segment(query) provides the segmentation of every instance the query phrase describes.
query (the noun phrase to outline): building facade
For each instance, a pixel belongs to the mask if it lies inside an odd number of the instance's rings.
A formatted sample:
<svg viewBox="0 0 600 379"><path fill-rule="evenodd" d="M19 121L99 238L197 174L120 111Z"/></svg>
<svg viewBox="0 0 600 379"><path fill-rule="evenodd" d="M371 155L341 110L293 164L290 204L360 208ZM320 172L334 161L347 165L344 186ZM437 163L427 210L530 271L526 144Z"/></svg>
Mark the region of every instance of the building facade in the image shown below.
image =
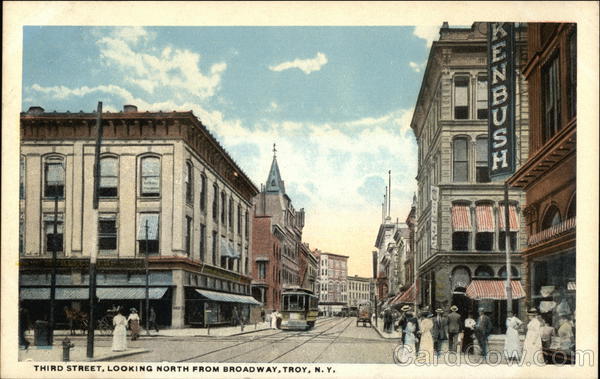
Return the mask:
<svg viewBox="0 0 600 379"><path fill-rule="evenodd" d="M262 302L268 310L280 310L280 299L283 288L302 286L305 274L308 269L307 257L303 254L304 248L302 242L302 230L304 226L305 209L295 210L291 200L285 191L285 187L279 169L275 153L266 183L254 200L254 225L252 239L254 244L253 251L253 278L252 291L254 298Z"/></svg>
<svg viewBox="0 0 600 379"><path fill-rule="evenodd" d="M97 256L99 315L114 305L139 308L143 314L142 300L145 296L144 264L148 260L151 305L156 309L158 323L174 327L231 323L233 308L243 309L249 319L250 305L258 304L250 295L251 225L249 221L253 198L259 191L201 122L190 112L139 112L135 106L125 106L123 113L101 113L103 132L99 164L98 210L93 209L95 143L97 113L50 113L37 106L20 115L21 141L20 298L36 320L48 314L53 249L57 254L56 321L64 321L64 307L87 312L90 256Z"/></svg>
<svg viewBox="0 0 600 379"><path fill-rule="evenodd" d="M470 28L449 28L446 22L440 30L439 41L433 41L411 125L418 143L418 185L415 242L418 275L419 303L435 308L457 305L462 316L483 306L489 312L497 333L504 331L506 301L499 301L495 289L502 288L501 279L506 276L505 257L503 181L490 181L488 166L487 49L486 23L476 23ZM524 25L517 28L516 54L517 58L516 109L515 121L516 137L516 163L518 168L526 161L528 154L528 104L527 87L521 71L527 55ZM509 232L512 255L513 298L518 299L524 296L519 279L525 274L521 268L520 252L526 244L525 224L523 216L524 192L512 190L509 197L510 228ZM524 312L524 305L515 300L512 308Z"/></svg>
<svg viewBox="0 0 600 379"><path fill-rule="evenodd" d="M523 72L528 81L530 97L530 109L529 158L511 178L510 185L526 190L526 205L523 212L526 218L527 240L523 247L524 267L527 273L525 284L528 305L539 309L548 324L558 328L561 316L574 322L576 301L576 175L577 33L576 24L554 23L528 23L528 60Z"/></svg>
<svg viewBox="0 0 600 379"><path fill-rule="evenodd" d="M312 251L319 259L319 276L318 283L320 299L319 300L319 312L328 316L332 316L342 312L342 308L347 307L347 303L348 299L347 294L348 283L347 278L347 264L348 256L324 252L317 249Z"/></svg>
<svg viewBox="0 0 600 379"><path fill-rule="evenodd" d="M358 304L366 302L371 302L371 278L361 277L356 275L352 276L348 276L347 279L347 301L348 307L353 308L358 307Z"/></svg>

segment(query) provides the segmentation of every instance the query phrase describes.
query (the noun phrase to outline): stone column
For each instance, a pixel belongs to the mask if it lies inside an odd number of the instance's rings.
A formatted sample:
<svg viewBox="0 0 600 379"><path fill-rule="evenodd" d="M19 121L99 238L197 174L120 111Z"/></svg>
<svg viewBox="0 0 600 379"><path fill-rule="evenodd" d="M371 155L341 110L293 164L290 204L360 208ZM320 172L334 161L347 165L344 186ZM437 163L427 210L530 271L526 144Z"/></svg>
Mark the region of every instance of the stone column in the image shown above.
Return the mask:
<svg viewBox="0 0 600 379"><path fill-rule="evenodd" d="M185 301L185 294L183 282L184 273L183 270L173 270L173 283L175 284L175 288L173 289L172 302L172 328L184 328Z"/></svg>

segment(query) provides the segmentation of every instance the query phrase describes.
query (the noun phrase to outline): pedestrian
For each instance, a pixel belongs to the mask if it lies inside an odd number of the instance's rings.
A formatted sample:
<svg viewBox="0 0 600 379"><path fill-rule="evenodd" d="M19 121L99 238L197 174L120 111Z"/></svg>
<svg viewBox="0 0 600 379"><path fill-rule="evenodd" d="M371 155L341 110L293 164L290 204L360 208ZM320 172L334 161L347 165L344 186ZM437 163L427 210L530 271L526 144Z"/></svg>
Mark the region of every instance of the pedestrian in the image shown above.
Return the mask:
<svg viewBox="0 0 600 379"><path fill-rule="evenodd" d="M574 346L574 337L572 325L570 321L567 316L561 316L559 320L560 326L558 330L559 344L560 350L569 351L573 350Z"/></svg>
<svg viewBox="0 0 600 379"><path fill-rule="evenodd" d="M271 313L271 328L273 329L277 329L277 312L274 308Z"/></svg>
<svg viewBox="0 0 600 379"><path fill-rule="evenodd" d="M538 310L532 307L527 313L529 320L527 327L527 331L523 347L523 363L531 365L544 365L544 360L539 355L542 350L541 331L541 323L538 317Z"/></svg>
<svg viewBox="0 0 600 379"><path fill-rule="evenodd" d="M30 343L25 336L26 331L30 328L30 319L28 310L20 302L19 307L19 346L23 346L26 351L29 347Z"/></svg>
<svg viewBox="0 0 600 379"><path fill-rule="evenodd" d="M550 348L551 343L553 339L551 338L555 336L555 328L548 324L544 318L540 316L537 317L540 321L540 335L542 343L542 348Z"/></svg>
<svg viewBox="0 0 600 379"><path fill-rule="evenodd" d="M523 322L513 313L510 313L509 317L507 318L506 323L507 330L506 330L504 350L505 356L507 360L519 360L522 353L522 350L518 331Z"/></svg>
<svg viewBox="0 0 600 379"><path fill-rule="evenodd" d="M431 332L434 343L434 348L437 355L438 355L444 351L447 351L448 335L448 319L444 315L443 309L439 308L436 311L436 316L433 321L433 328Z"/></svg>
<svg viewBox="0 0 600 379"><path fill-rule="evenodd" d="M474 331L476 324L476 322L473 317L473 313L469 313L467 318L465 319L463 333L462 343L461 347L463 353L467 353L469 348L473 343L473 337Z"/></svg>
<svg viewBox="0 0 600 379"><path fill-rule="evenodd" d="M264 308L262 309L261 310L261 318L262 322L265 322L265 317L266 317Z"/></svg>
<svg viewBox="0 0 600 379"><path fill-rule="evenodd" d="M476 324L475 329L475 335L478 341L481 351L481 355L486 359L488 352L488 337L491 332L493 327L490 319L485 313L484 308L479 308L479 317Z"/></svg>
<svg viewBox="0 0 600 379"><path fill-rule="evenodd" d="M411 312L405 312L405 326L403 332L403 346L404 362L409 358L415 358L417 351L416 345L417 341L418 321Z"/></svg>
<svg viewBox="0 0 600 379"><path fill-rule="evenodd" d="M389 307L387 307L384 311L384 332L389 333L391 333L392 321L393 323L392 317L392 313Z"/></svg>
<svg viewBox="0 0 600 379"><path fill-rule="evenodd" d="M233 310L233 314L232 321L234 326L236 326L240 324L239 315L239 313L236 305L235 307L234 305Z"/></svg>
<svg viewBox="0 0 600 379"><path fill-rule="evenodd" d="M131 329L131 335L132 341L136 340L139 338L140 326L140 319L136 309L131 307L130 312L130 313L127 319L127 323L129 324L129 328Z"/></svg>
<svg viewBox="0 0 600 379"><path fill-rule="evenodd" d="M117 307L115 311L116 313L113 319L113 324L114 328L113 335L112 347L112 351L125 351L127 348L127 331L126 333L127 320L122 314L121 308Z"/></svg>
<svg viewBox="0 0 600 379"><path fill-rule="evenodd" d="M456 352L458 345L458 337L462 330L461 323L461 317L458 312L457 314L458 308L455 304L450 307L450 312L447 317L448 321L448 332L449 350Z"/></svg>
<svg viewBox="0 0 600 379"><path fill-rule="evenodd" d="M159 330L158 326L156 322L156 315L155 311L153 307L150 307L149 313L148 320L149 325L148 328L154 328L156 332L159 332Z"/></svg>
<svg viewBox="0 0 600 379"><path fill-rule="evenodd" d="M426 317L421 321L420 331L421 330L420 344L418 353L419 361L422 357L422 360L426 363L431 363L434 358L434 341L431 332L433 328L433 313L428 313L422 316Z"/></svg>

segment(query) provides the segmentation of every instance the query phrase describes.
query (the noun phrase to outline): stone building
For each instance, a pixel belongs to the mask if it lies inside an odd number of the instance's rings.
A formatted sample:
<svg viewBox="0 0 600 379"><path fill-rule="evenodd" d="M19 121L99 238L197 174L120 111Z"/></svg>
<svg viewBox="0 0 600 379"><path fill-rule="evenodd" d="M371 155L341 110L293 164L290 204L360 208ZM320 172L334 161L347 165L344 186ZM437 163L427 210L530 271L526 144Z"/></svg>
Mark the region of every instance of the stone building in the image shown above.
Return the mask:
<svg viewBox="0 0 600 379"><path fill-rule="evenodd" d="M320 297L319 302L319 312L331 317L342 311L342 308L346 307L348 299L347 294L348 283L347 278L347 264L348 256L324 252L317 249L312 251L319 259L319 273L318 284Z"/></svg>
<svg viewBox="0 0 600 379"><path fill-rule="evenodd" d="M253 296L264 304L267 310L280 310L280 299L283 288L301 286L304 279L302 269L307 270L308 266L302 242L302 232L305 216L304 209L296 210L285 190L285 185L280 173L274 148L274 155L266 184L254 199L253 236L253 279L252 290Z"/></svg>
<svg viewBox="0 0 600 379"><path fill-rule="evenodd" d="M525 282L528 304L539 309L549 325L557 327L561 316L565 316L575 322L576 290L576 168L577 80L577 24L555 23L528 23L528 60L523 72L528 81L530 98L530 109L529 158L511 178L509 183L514 187L522 188L526 193L526 205L523 210L526 220L527 240L523 247L524 267L527 274Z"/></svg>
<svg viewBox="0 0 600 379"><path fill-rule="evenodd" d="M347 283L348 287L347 290L347 304L349 308L355 308L361 303L366 302L370 303L371 299L371 283L372 279L370 278L360 277L356 275L352 276L347 276Z"/></svg>
<svg viewBox="0 0 600 379"><path fill-rule="evenodd" d="M44 319L49 311L51 259L53 248L57 253L56 321L64 322L64 307L88 311L89 257L97 255L98 311L100 315L114 305L139 308L144 318L145 281L144 264L148 260L151 304L156 310L158 324L176 327L188 325L230 324L234 306L249 315L249 306L259 304L250 295L250 260L252 227L249 220L253 199L258 189L192 112L139 112L135 106L125 105L123 113L102 112L103 132L100 157L99 204L97 211L93 210L94 177L93 172L98 113L45 112L41 107L33 107L20 115L21 141L20 298L29 310L33 319Z"/></svg>
<svg viewBox="0 0 600 379"><path fill-rule="evenodd" d="M450 28L446 22L440 30L439 41L433 41L411 124L418 144L416 251L419 280L420 302L424 305L447 308L455 303L463 315L482 306L489 312L495 325L495 333L504 330L505 301L500 301L504 295L502 278L506 275L504 244L503 181L490 181L488 166L487 52L486 23L474 23L471 28ZM527 54L525 44L525 28L522 24L517 30L516 54L517 58L516 109L515 125L516 133L516 163L518 168L526 161L528 154L528 99L526 82L521 73ZM521 268L520 252L526 245L525 223L522 210L525 198L521 191L511 190L509 200L510 228L509 232L512 255L513 299L523 298L524 294L520 280L525 274ZM523 303L515 300L512 308L524 312Z"/></svg>

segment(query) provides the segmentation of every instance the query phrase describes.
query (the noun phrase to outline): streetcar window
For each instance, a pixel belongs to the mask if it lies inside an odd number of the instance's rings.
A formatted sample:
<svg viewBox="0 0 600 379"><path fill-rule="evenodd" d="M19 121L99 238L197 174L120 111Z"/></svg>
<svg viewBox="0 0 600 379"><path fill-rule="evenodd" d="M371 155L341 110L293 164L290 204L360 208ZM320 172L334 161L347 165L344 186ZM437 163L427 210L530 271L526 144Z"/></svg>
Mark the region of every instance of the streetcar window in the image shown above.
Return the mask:
<svg viewBox="0 0 600 379"><path fill-rule="evenodd" d="M283 301L284 299L283 309L285 310L289 310L289 296L284 296Z"/></svg>

